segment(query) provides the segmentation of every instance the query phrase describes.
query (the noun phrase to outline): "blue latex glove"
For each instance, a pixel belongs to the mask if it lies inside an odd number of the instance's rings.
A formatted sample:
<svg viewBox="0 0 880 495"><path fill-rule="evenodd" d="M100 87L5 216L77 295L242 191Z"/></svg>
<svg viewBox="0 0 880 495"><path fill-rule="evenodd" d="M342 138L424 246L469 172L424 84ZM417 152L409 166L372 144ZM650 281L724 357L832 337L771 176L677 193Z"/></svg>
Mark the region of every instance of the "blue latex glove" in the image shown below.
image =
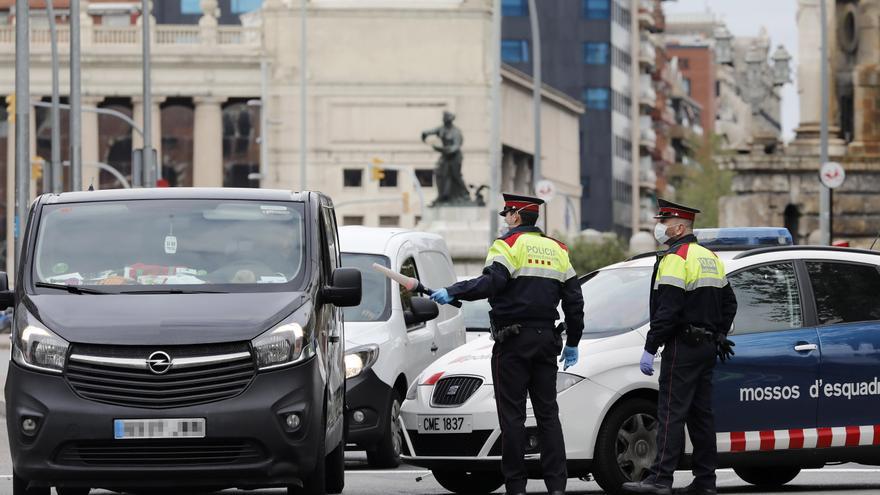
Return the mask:
<svg viewBox="0 0 880 495"><path fill-rule="evenodd" d="M654 371L653 363L654 359L654 355L647 351L643 351L643 355L640 361L640 369L642 373L649 376L653 375Z"/></svg>
<svg viewBox="0 0 880 495"><path fill-rule="evenodd" d="M455 300L453 297L449 296L447 289L443 288L434 291L430 296L431 300L432 300L439 304L448 304Z"/></svg>
<svg viewBox="0 0 880 495"><path fill-rule="evenodd" d="M578 347L572 346L565 346L561 356L558 362L564 362L563 370L566 370L578 362L579 351Z"/></svg>

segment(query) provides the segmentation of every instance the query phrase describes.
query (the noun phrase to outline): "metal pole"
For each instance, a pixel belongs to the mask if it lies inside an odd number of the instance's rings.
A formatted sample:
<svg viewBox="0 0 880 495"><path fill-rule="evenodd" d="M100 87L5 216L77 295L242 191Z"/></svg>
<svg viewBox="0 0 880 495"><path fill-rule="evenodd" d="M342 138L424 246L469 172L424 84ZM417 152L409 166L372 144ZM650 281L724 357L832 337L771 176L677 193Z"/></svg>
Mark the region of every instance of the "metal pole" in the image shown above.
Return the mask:
<svg viewBox="0 0 880 495"><path fill-rule="evenodd" d="M541 123L542 81L541 38L538 11L536 5L536 0L529 0L529 11L532 47L533 92L534 136L533 183L533 189L537 190L537 183L542 179L541 158L542 154L541 145Z"/></svg>
<svg viewBox="0 0 880 495"><path fill-rule="evenodd" d="M490 125L489 154L490 186L488 202L489 212L489 227L488 244L492 244L497 236L499 217L496 212L500 210L499 205L500 197L502 149L501 142L501 28L502 21L501 10L501 0L494 0L492 14L492 40L490 44L491 54L489 58L491 62L490 81L490 112L491 116Z"/></svg>
<svg viewBox="0 0 880 495"><path fill-rule="evenodd" d="M820 167L828 161L828 125L829 103L828 58L827 8L825 0L820 0L821 66L821 106L820 129ZM819 216L820 230L820 245L831 245L831 189L820 183L820 212Z"/></svg>
<svg viewBox="0 0 880 495"><path fill-rule="evenodd" d="M51 150L49 167L44 167L44 172L49 171L48 182L53 193L58 193L62 192L61 152L60 147L61 135L60 122L60 95L58 79L59 75L57 30L53 4L53 1L47 1L46 6L50 32L51 74L51 109L50 113L51 129Z"/></svg>
<svg viewBox="0 0 880 495"><path fill-rule="evenodd" d="M264 184L267 177L268 165L268 92L268 62L265 58L261 60L261 94L260 117L260 132L259 136L260 142L260 162L259 166L260 182L261 188Z"/></svg>
<svg viewBox="0 0 880 495"><path fill-rule="evenodd" d="M307 107L307 30L307 0L301 0L300 25L301 34L300 59L301 71L300 78L300 174L300 190L307 190L306 185L307 175L306 171L307 149Z"/></svg>
<svg viewBox="0 0 880 495"><path fill-rule="evenodd" d="M71 164L70 171L70 191L82 191L82 175L81 96L81 51L80 6L79 0L71 0L70 5L70 94L69 98L71 109L69 117L69 159Z"/></svg>
<svg viewBox="0 0 880 495"><path fill-rule="evenodd" d="M150 26L151 12L149 0L142 0L142 13L141 17L142 35L143 98L143 169L143 187L151 187L155 185L152 143L152 109L151 86L151 55Z"/></svg>
<svg viewBox="0 0 880 495"><path fill-rule="evenodd" d="M631 170L631 223L632 237L641 230L641 163L640 148L641 102L640 97L641 85L640 57L641 43L638 15L641 0L631 0L631 33L630 37L631 73L635 75L630 79L631 89L630 93L631 101L630 117L631 121L631 153L632 157Z"/></svg>
<svg viewBox="0 0 880 495"><path fill-rule="evenodd" d="M29 73L29 0L16 0L16 57L15 61L16 73L15 146L15 214L14 232L16 263L16 269L21 258L21 249L22 235L27 217L30 189L30 135Z"/></svg>

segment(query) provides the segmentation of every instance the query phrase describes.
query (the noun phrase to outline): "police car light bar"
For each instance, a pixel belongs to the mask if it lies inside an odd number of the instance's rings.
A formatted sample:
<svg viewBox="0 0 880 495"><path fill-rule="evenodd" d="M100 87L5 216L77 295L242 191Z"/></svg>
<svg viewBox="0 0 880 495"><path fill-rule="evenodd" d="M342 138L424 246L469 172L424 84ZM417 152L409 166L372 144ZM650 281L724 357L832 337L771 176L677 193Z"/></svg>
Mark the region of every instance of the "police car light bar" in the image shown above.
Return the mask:
<svg viewBox="0 0 880 495"><path fill-rule="evenodd" d="M788 229L775 227L747 227L740 228L695 229L694 233L698 240L699 244L709 249L717 250L722 249L730 250L735 249L752 249L764 247L789 246L794 244L792 236Z"/></svg>

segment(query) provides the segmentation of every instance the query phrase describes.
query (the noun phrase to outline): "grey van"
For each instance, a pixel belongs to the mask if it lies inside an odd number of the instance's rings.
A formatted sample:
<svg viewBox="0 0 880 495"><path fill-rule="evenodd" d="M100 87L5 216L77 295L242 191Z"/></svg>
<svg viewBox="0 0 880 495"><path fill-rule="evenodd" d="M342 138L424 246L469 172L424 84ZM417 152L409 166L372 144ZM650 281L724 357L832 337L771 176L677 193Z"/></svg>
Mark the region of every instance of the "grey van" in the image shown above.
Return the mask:
<svg viewBox="0 0 880 495"><path fill-rule="evenodd" d="M66 193L40 196L30 209L14 291L7 290L7 274L0 274L0 309L14 306L12 359L5 389L7 428L13 463L14 494L47 494L53 485L61 495L86 494L90 488L124 489L158 487L238 488L286 487L289 493L340 493L343 487L345 377L341 307L359 304L361 293L360 272L341 267L333 203L321 193L249 189L167 188Z"/></svg>

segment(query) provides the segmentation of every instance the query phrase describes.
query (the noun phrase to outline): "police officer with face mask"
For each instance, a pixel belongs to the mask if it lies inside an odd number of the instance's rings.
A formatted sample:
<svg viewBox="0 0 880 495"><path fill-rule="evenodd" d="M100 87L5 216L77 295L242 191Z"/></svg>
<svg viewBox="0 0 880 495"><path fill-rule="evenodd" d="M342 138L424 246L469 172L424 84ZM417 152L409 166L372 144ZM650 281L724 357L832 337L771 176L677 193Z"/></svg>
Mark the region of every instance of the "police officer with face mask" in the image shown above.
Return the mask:
<svg viewBox="0 0 880 495"><path fill-rule="evenodd" d="M668 245L669 249L659 255L654 267L650 305L650 327L639 368L645 375L653 375L653 362L659 347L664 345L659 380L657 455L645 481L625 483L622 488L629 493L672 494L673 473L684 450L685 440L684 428L686 423L693 446L692 465L695 478L692 484L675 492L692 495L715 495L717 455L713 412L711 407L713 371L717 357L723 361L733 355L732 344L726 337L736 314L737 305L734 293L726 277L724 265L714 253L698 244L692 227L698 210L660 199L654 236L659 243Z"/></svg>
<svg viewBox="0 0 880 495"><path fill-rule="evenodd" d="M527 395L531 401L538 427L542 469L546 487L551 495L564 495L567 479L565 448L556 399L557 356L562 352L565 370L578 361L578 346L584 326L583 298L579 281L570 263L566 245L544 235L536 225L542 199L504 193L505 206L501 213L510 230L491 245L482 275L433 292L432 299L445 305L456 299L473 300L488 298L493 336L492 370L496 401L502 433L502 469L508 494L525 494L528 475L524 459L527 441L525 426ZM560 300L567 327L565 347L555 325Z"/></svg>

